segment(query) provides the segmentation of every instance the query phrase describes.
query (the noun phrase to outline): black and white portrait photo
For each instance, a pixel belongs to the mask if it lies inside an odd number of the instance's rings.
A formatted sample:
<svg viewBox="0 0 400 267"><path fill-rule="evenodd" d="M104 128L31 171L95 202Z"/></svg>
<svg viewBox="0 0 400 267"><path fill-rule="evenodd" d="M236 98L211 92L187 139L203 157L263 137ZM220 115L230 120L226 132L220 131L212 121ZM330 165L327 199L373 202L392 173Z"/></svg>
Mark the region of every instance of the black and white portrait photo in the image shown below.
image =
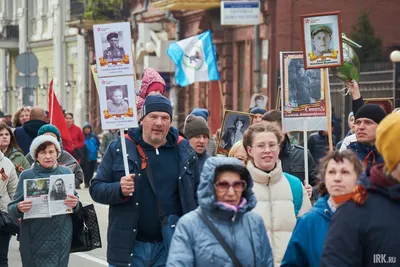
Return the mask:
<svg viewBox="0 0 400 267"><path fill-rule="evenodd" d="M133 61L132 40L131 27L129 22L120 22L116 23L93 25L93 29L95 52L97 74L99 78L124 75L133 75Z"/></svg>
<svg viewBox="0 0 400 267"><path fill-rule="evenodd" d="M106 33L102 34L103 48L103 56L106 62L117 62L122 60L125 54L125 52L122 43L123 45L123 40L124 36L122 31L120 31L116 32Z"/></svg>
<svg viewBox="0 0 400 267"><path fill-rule="evenodd" d="M61 178L57 178L59 179L56 179L52 186L50 190L50 200L52 201L63 200L67 198L67 193L65 184L63 179Z"/></svg>
<svg viewBox="0 0 400 267"><path fill-rule="evenodd" d="M288 71L288 76L289 82L288 86L289 96L289 101L294 109L295 108L307 104L312 104L316 102L321 99L321 73L320 69L304 69L304 62L303 58L293 58L289 60Z"/></svg>
<svg viewBox="0 0 400 267"><path fill-rule="evenodd" d="M75 176L72 174L66 174L64 175L51 175L50 178L49 204L49 209L51 217L52 216L64 214L72 213L72 209L64 204L64 200L70 195L74 195L75 185Z"/></svg>
<svg viewBox="0 0 400 267"><path fill-rule="evenodd" d="M261 108L265 110L267 106L268 98L268 96L255 93L257 94L253 94L250 105L250 109L254 108L255 107Z"/></svg>
<svg viewBox="0 0 400 267"><path fill-rule="evenodd" d="M331 55L333 51L333 42L331 42L332 38L332 24L318 24L310 26L311 32L312 46L312 50L316 56L329 55Z"/></svg>
<svg viewBox="0 0 400 267"><path fill-rule="evenodd" d="M318 13L303 15L301 17L301 23L303 50L304 65L306 69L317 68L326 68L339 66L343 65L343 52L341 22L341 16L340 12L326 12L322 13Z"/></svg>
<svg viewBox="0 0 400 267"><path fill-rule="evenodd" d="M252 122L252 115L247 113L241 112L230 111L226 111L224 118L223 127L221 130L221 136L219 142L219 154L227 154L233 145L237 142L243 139L244 132L248 129Z"/></svg>
<svg viewBox="0 0 400 267"><path fill-rule="evenodd" d="M106 86L107 102L107 109L111 115L119 114L124 114L128 112L129 104L128 98L127 85L122 85L118 86Z"/></svg>

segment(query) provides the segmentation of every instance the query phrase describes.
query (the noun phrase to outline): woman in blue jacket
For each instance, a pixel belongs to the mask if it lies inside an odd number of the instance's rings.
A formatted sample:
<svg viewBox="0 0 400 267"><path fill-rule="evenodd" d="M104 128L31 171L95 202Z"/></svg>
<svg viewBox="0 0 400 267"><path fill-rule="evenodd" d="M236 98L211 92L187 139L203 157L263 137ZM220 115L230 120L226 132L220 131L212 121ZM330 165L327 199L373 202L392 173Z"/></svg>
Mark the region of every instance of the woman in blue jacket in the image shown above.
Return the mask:
<svg viewBox="0 0 400 267"><path fill-rule="evenodd" d="M321 162L322 167L321 172L322 180L319 186L319 191L321 195L312 209L306 214L299 218L288 245L281 267L319 267L326 235L331 221L331 217L338 206L333 199L333 197L345 195L351 193L356 186L358 178L362 172L362 166L356 155L350 150L346 150L341 152L337 151L329 153Z"/></svg>
<svg viewBox="0 0 400 267"><path fill-rule="evenodd" d="M234 158L210 157L204 165L198 190L199 208L183 216L178 223L172 241L168 258L167 266L224 266L233 265L233 261L220 243L199 215L201 212L215 226L242 266L252 266L273 267L272 252L262 218L257 214L251 211L256 205L256 199L252 191L253 183L250 174L240 161Z"/></svg>

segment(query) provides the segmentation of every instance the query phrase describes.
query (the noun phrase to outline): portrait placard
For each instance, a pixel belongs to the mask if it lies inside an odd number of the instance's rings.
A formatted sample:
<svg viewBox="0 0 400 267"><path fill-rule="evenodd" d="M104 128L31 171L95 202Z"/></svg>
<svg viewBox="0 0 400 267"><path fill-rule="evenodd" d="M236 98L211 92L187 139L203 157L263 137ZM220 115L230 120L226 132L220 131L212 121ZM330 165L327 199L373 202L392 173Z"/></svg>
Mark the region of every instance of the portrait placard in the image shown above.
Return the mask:
<svg viewBox="0 0 400 267"><path fill-rule="evenodd" d="M225 111L220 137L218 144L217 154L222 154L227 155L232 146L237 142L243 139L244 132L251 126L253 119L252 114L243 112L233 111L228 110Z"/></svg>
<svg viewBox="0 0 400 267"><path fill-rule="evenodd" d="M327 130L327 108L330 107L329 82L327 82L328 76L324 77L323 71L319 69L305 69L304 65L303 54L300 52L281 52L281 71L282 75L281 84L281 102L283 132L298 131L302 131ZM327 86L328 94L326 94L325 86Z"/></svg>
<svg viewBox="0 0 400 267"><path fill-rule="evenodd" d="M75 182L75 178L74 174L68 174L64 175L51 175L49 179L50 179L49 195L49 205L50 215L52 216L64 214L69 214L73 212L72 208L64 204L64 200L66 199L68 194L74 195Z"/></svg>
<svg viewBox="0 0 400 267"><path fill-rule="evenodd" d="M304 15L301 16L301 24L303 44L304 65L306 69L313 68L327 68L341 66L343 65L342 31L341 28L341 16L340 12L329 12L325 13L320 13Z"/></svg>
<svg viewBox="0 0 400 267"><path fill-rule="evenodd" d="M261 108L265 110L267 108L268 100L268 96L257 93L254 93L251 99L250 105L250 109L257 107Z"/></svg>
<svg viewBox="0 0 400 267"><path fill-rule="evenodd" d="M393 99L391 98L366 98L368 99L364 99L364 104L376 104L381 106L386 112L388 114L392 113L393 109L394 111L393 104Z"/></svg>
<svg viewBox="0 0 400 267"><path fill-rule="evenodd" d="M49 210L49 205L48 201L49 195L49 178L38 178L34 179L25 179L23 182L24 196L24 200L32 200L32 208L28 211L24 213L23 217L24 219L45 218L51 217Z"/></svg>
<svg viewBox="0 0 400 267"><path fill-rule="evenodd" d="M127 76L123 77L119 77L99 78L99 95L100 99L101 121L103 130L110 129L117 129L138 127L138 122L136 106L136 95L134 85L134 81L132 76Z"/></svg>
<svg viewBox="0 0 400 267"><path fill-rule="evenodd" d="M93 26L94 40L95 44L96 60L98 77L105 77L123 75L133 75L133 65L132 46L130 24L129 22L118 23L95 25Z"/></svg>

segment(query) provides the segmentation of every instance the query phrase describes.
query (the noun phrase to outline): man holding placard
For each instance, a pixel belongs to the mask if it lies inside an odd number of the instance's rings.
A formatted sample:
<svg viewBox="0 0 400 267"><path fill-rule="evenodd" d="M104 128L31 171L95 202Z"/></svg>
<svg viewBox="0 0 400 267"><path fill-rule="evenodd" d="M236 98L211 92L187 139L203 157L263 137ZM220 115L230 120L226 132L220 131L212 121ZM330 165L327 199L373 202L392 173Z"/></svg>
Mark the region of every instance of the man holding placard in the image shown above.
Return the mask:
<svg viewBox="0 0 400 267"><path fill-rule="evenodd" d="M187 140L180 137L177 128L171 127L172 113L172 106L168 99L160 95L151 95L146 98L142 111L141 126L128 131L126 144L129 166L129 175L125 176L121 142L117 140L111 143L105 154L90 188L90 193L94 201L110 205L108 236L108 251L107 256L110 266L148 266L145 264L152 261L152 266L161 266L166 264L168 249L173 230L179 217L195 209L197 205L196 191L199 182L198 161L195 153Z"/></svg>

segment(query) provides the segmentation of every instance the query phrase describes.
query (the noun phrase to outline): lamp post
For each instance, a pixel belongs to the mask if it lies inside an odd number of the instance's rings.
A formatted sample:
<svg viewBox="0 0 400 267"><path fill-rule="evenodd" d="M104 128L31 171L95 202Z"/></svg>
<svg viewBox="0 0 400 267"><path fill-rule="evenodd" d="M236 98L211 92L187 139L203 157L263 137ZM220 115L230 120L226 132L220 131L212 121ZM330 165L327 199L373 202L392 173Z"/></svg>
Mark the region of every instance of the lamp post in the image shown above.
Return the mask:
<svg viewBox="0 0 400 267"><path fill-rule="evenodd" d="M396 50L390 54L390 58L394 64L394 85L393 90L394 108L400 107L400 51Z"/></svg>

